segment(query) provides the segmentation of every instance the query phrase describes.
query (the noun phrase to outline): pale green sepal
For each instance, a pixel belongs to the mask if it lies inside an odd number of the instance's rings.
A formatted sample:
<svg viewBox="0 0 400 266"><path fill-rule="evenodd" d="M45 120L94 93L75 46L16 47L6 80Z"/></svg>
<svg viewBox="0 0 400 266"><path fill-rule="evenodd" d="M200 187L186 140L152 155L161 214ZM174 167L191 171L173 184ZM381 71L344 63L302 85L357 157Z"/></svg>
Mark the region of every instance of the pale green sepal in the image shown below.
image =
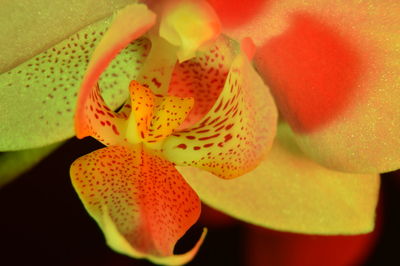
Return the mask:
<svg viewBox="0 0 400 266"><path fill-rule="evenodd" d="M20 175L29 170L60 146L64 143L62 142L51 144L51 145L39 148L33 149L16 151L12 152L0 153L0 188L7 184Z"/></svg>

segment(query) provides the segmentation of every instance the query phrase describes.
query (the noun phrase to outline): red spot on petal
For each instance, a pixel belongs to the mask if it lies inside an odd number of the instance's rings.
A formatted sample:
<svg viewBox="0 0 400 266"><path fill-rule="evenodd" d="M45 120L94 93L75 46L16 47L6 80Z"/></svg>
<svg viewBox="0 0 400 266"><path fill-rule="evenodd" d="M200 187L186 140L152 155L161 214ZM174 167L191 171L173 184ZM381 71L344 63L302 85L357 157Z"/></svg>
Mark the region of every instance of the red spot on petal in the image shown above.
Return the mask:
<svg viewBox="0 0 400 266"><path fill-rule="evenodd" d="M180 144L176 147L183 149L186 149L188 147L184 144Z"/></svg>
<svg viewBox="0 0 400 266"><path fill-rule="evenodd" d="M231 28L239 26L246 23L258 14L263 9L265 5L269 4L273 1L269 0L254 0L250 1L236 0L207 0L209 4L213 7L221 21L223 26Z"/></svg>
<svg viewBox="0 0 400 266"><path fill-rule="evenodd" d="M255 59L259 70L269 84L284 118L289 122L295 131L304 133L314 131L320 128L335 119L339 113L345 109L350 103L351 96L354 90L361 71L361 64L358 52L350 41L344 37L334 28L307 14L297 14L293 17L290 27L281 35L268 41L258 52Z"/></svg>

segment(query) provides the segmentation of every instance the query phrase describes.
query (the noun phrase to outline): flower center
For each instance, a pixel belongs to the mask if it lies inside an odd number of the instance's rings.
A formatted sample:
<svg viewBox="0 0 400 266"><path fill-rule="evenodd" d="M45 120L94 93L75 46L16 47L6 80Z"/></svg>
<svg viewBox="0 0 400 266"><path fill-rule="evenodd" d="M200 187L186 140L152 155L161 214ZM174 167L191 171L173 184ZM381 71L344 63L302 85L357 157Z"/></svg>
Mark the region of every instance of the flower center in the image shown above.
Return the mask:
<svg viewBox="0 0 400 266"><path fill-rule="evenodd" d="M194 105L194 99L190 97L183 97L156 95L148 88L142 85L138 82L134 80L130 84L129 88L131 101L131 113L128 120L128 125L126 135L128 142L135 144L141 143L153 149L160 149L162 145L162 141L174 132L183 122Z"/></svg>

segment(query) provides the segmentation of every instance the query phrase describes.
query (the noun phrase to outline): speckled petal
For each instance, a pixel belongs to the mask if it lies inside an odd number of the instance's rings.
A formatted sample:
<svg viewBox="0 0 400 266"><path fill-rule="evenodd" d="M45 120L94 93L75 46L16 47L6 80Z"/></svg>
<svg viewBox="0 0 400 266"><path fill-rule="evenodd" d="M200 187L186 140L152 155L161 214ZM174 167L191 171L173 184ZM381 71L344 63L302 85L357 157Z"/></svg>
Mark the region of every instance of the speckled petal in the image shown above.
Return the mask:
<svg viewBox="0 0 400 266"><path fill-rule="evenodd" d="M179 165L195 166L206 170L222 178L234 178L254 169L271 147L275 134L277 115L276 108L268 89L257 74L242 52L233 61L222 92L212 108L200 121L190 128L174 134L166 139L163 146L164 154L168 160Z"/></svg>
<svg viewBox="0 0 400 266"><path fill-rule="evenodd" d="M197 251L203 239L204 235L193 249L186 254L174 256L172 252L177 241L198 219L201 207L199 198L176 170L173 164L155 155L147 153L140 145L127 147L121 146L111 146L95 151L76 160L71 167L71 177L74 186L90 215L94 218L105 234L106 240L110 247L119 252L137 258L146 258L154 262L165 264L183 264L192 258Z"/></svg>
<svg viewBox="0 0 400 266"><path fill-rule="evenodd" d="M39 55L11 70L0 75L0 150L14 150L32 148L42 146L72 137L74 133L73 126L73 113L76 105L79 86L94 48L110 24L110 18L91 25ZM102 95L108 105L112 109L116 108L122 104L128 96L126 89L130 81L135 77L147 51L145 46L135 44L130 45L120 53L103 75L100 81L103 91Z"/></svg>
<svg viewBox="0 0 400 266"><path fill-rule="evenodd" d="M75 121L75 129L78 138L82 138L93 134L95 128L101 129L106 117L110 118L114 118L113 114L109 115L106 111L109 111L108 107L102 101L99 91L96 87L100 76L117 54L131 42L137 39L150 29L154 24L156 19L155 14L142 4L134 4L126 7L118 12L110 27L97 46L91 58L87 69L79 93ZM122 126L119 128L115 121L109 121L112 130L119 139L120 139ZM96 103L101 112L96 111ZM113 143L106 139L105 144ZM108 136L100 136L100 138L107 138ZM96 112L99 117L94 117ZM95 126L91 123L95 120ZM124 111L121 115L125 115Z"/></svg>
<svg viewBox="0 0 400 266"><path fill-rule="evenodd" d="M211 109L215 103L224 87L225 81L234 57L234 48L228 37L220 37L210 48L205 51L198 51L195 57L187 61L177 64L173 71L168 93L170 95L182 97L193 97L195 100L193 108L184 122L181 128L187 128L193 125L206 115Z"/></svg>
<svg viewBox="0 0 400 266"><path fill-rule="evenodd" d="M142 142L148 132L153 114L155 102L155 96L152 92L150 88L144 86L135 80L132 80L129 87L130 95L130 103L131 111L127 128L127 138L130 143L136 144Z"/></svg>
<svg viewBox="0 0 400 266"><path fill-rule="evenodd" d="M2 0L0 4L0 63L0 73L7 71L26 61L38 54L43 52L92 23L110 16L114 11L128 4L132 4L136 0L42 0L38 1L24 0Z"/></svg>
<svg viewBox="0 0 400 266"><path fill-rule="evenodd" d="M177 48L173 46L158 36L150 34L151 49L142 69L137 81L141 84L151 89L153 93L162 95L166 95L168 91L169 84L171 79L172 72L174 68L177 61L176 52Z"/></svg>
<svg viewBox="0 0 400 266"><path fill-rule="evenodd" d="M360 1L356 0L342 1L318 0L271 0L261 14L247 23L229 33L236 37L252 36L259 48L255 56L256 66L266 82L270 86L280 112L296 134L296 140L303 151L314 160L330 168L342 171L364 173L376 173L394 170L400 168L400 139L397 134L400 130L400 62L400 17L400 1Z"/></svg>
<svg viewBox="0 0 400 266"><path fill-rule="evenodd" d="M159 142L172 133L181 125L194 105L194 99L187 97L185 98L173 96L164 96L164 97L155 95L155 99L154 112L151 121L148 132L144 140L149 143Z"/></svg>
<svg viewBox="0 0 400 266"><path fill-rule="evenodd" d="M204 202L211 206L232 216L251 223L276 230L301 233L330 235L341 234L357 234L369 232L374 228L375 216L375 210L378 199L380 180L378 175L349 174L326 169L304 156L294 142L287 133L288 128L281 125L278 134L278 138L267 157L254 171L228 182L217 178L206 172L195 168L183 167L177 167L178 171L182 174Z"/></svg>

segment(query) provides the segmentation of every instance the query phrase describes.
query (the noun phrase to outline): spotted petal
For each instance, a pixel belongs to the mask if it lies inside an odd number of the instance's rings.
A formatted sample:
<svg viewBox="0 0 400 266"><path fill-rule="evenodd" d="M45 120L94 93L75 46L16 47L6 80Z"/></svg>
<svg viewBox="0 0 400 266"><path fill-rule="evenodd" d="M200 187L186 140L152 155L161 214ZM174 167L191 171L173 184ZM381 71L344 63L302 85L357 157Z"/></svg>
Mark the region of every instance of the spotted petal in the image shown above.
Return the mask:
<svg viewBox="0 0 400 266"><path fill-rule="evenodd" d="M73 112L76 106L78 89L91 55L95 46L109 26L111 19L106 19L85 28L74 35L28 61L11 70L0 75L0 150L16 150L37 147L69 138L74 135L73 124ZM128 48L122 51L105 72L100 82L103 90L102 94L108 106L112 109L116 108L122 104L128 96L126 89L130 82L134 78L146 52L145 47L131 44Z"/></svg>
<svg viewBox="0 0 400 266"><path fill-rule="evenodd" d="M110 146L84 156L75 161L71 168L71 175L73 184L87 210L104 232L108 245L118 252L137 258L146 258L157 263L178 265L184 263L192 258L197 251L203 239L204 235L192 250L182 255L173 256L173 248L177 241L199 217L201 205L197 196L175 169L173 164L158 156L147 153L140 145L127 147L121 146Z"/></svg>
<svg viewBox="0 0 400 266"><path fill-rule="evenodd" d="M56 1L50 0L42 0L38 1L24 0L15 1L11 0L2 0L0 4L0 34L1 38L0 47L0 73L7 71L26 61L38 54L43 52L87 26L98 21L110 16L116 10L136 0L60 0Z"/></svg>
<svg viewBox="0 0 400 266"><path fill-rule="evenodd" d="M275 106L267 88L247 60L246 56L241 53L233 61L223 89L218 99L210 111L205 115L203 119L187 130L175 133L166 139L163 147L166 158L178 165L195 166L206 170L222 178L233 178L252 170L264 156L271 146L275 133L277 115Z"/></svg>
<svg viewBox="0 0 400 266"><path fill-rule="evenodd" d="M342 171L370 173L376 173L394 170L400 168L400 139L398 135L400 128L400 37L399 33L400 23L400 1L379 1L279 0L263 1L267 4L257 16L229 33L236 37L252 36L259 47L255 60L259 72L270 86L282 115L295 132L296 140L302 150L314 160L328 167Z"/></svg>
<svg viewBox="0 0 400 266"><path fill-rule="evenodd" d="M126 7L118 13L111 26L98 45L94 52L83 80L79 94L75 122L76 133L78 138L82 138L86 136L92 135L107 145L119 143L124 140L124 136L126 125L125 121L127 118L124 112L118 114L111 111L107 106L100 94L100 90L97 83L101 74L120 50L127 46L128 44L142 35L155 24L155 14L149 10L143 4L135 4ZM144 46L147 42L136 42L135 45Z"/></svg>
<svg viewBox="0 0 400 266"><path fill-rule="evenodd" d="M278 139L274 144L267 159L262 162L255 170L236 179L227 181L219 179L204 171L187 167L177 167L179 171L198 194L203 201L213 207L232 216L257 225L277 230L300 233L329 235L340 234L358 234L372 231L374 227L375 211L378 199L380 180L378 175L352 174L333 171L321 166L304 156L288 133L288 126L280 125L278 132Z"/></svg>
<svg viewBox="0 0 400 266"><path fill-rule="evenodd" d="M207 114L212 108L219 96L223 88L231 65L234 57L234 50L228 37L219 37L208 50L196 52L196 57L181 63L176 64L174 69L169 87L168 94L181 97L192 97L195 99L193 108L184 122L181 128L187 128L192 126Z"/></svg>

